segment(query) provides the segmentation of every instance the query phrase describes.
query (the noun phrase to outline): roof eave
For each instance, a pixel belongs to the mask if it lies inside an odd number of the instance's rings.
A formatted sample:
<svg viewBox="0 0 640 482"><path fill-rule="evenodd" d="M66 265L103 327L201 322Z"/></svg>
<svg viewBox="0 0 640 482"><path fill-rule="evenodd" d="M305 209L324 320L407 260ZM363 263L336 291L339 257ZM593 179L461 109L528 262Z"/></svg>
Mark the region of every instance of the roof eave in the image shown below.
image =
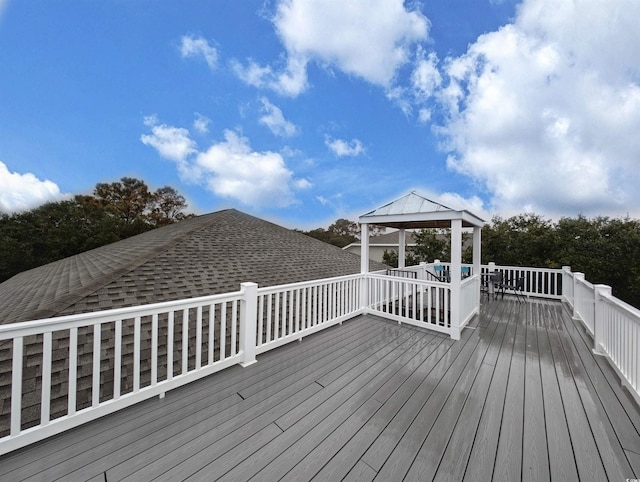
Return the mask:
<svg viewBox="0 0 640 482"><path fill-rule="evenodd" d="M375 215L371 213L363 215L359 219L360 223L374 224L401 229L424 228L447 228L451 227L451 221L461 219L463 227L481 227L485 224L484 220L465 210L459 211L447 210L432 212Z"/></svg>

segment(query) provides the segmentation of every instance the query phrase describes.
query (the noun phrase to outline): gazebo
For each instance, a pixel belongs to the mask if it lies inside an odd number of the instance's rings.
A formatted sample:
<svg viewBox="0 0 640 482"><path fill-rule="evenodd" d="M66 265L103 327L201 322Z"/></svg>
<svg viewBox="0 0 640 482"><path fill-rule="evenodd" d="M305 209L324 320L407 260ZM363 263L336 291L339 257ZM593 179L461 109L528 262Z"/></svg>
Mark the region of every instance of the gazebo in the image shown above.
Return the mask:
<svg viewBox="0 0 640 482"><path fill-rule="evenodd" d="M460 306L462 302L461 284L462 278L462 240L463 228L473 228L473 257L472 276L477 277L478 287L480 282L481 246L481 229L485 221L467 210L455 210L442 204L423 197L415 192L411 192L405 196L363 215L359 219L361 226L361 273L367 273L369 268L369 224L399 229L399 239L398 262L399 268L404 268L405 258L405 233L407 229L442 228L451 228L451 253L450 276L448 280L450 284L451 296L450 308L451 312L452 338L459 339L462 322ZM479 288L475 297L475 312L479 312Z"/></svg>

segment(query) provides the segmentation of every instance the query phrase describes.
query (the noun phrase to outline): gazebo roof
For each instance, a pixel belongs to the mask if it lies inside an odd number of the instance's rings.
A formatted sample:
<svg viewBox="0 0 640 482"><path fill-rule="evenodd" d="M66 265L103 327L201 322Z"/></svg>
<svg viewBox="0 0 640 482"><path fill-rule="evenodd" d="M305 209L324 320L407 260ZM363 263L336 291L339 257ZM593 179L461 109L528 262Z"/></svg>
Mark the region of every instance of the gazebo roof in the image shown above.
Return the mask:
<svg viewBox="0 0 640 482"><path fill-rule="evenodd" d="M463 227L482 227L485 221L467 210L458 211L439 203L426 198L414 192L412 192L375 210L363 215L359 219L360 223L375 224L399 229L444 228L450 228L452 220L461 219Z"/></svg>

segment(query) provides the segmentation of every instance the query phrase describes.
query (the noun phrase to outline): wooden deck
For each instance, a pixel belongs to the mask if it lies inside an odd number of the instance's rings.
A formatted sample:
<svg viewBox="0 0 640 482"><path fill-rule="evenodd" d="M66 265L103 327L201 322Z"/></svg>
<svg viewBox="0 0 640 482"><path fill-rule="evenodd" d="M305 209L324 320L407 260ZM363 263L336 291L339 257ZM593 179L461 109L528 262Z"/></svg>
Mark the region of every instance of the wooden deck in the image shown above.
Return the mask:
<svg viewBox="0 0 640 482"><path fill-rule="evenodd" d="M0 458L0 480L184 480L313 480L498 480L619 481L640 476L640 411L619 383L606 361L591 354L589 339L560 303L534 300L521 305L508 298L487 302L458 342L430 332L366 315L258 357L258 363L246 368L235 367L120 412Z"/></svg>

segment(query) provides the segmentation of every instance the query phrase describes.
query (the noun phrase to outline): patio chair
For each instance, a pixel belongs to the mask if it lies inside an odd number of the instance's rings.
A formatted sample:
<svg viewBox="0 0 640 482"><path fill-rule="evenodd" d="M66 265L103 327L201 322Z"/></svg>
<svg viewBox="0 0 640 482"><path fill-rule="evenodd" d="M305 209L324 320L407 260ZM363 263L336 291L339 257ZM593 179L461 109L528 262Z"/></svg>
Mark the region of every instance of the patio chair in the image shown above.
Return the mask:
<svg viewBox="0 0 640 482"><path fill-rule="evenodd" d="M503 273L498 271L490 274L488 285L493 285L494 299L497 299L498 293L502 288L503 280ZM489 289L489 293L491 292Z"/></svg>
<svg viewBox="0 0 640 482"><path fill-rule="evenodd" d="M501 283L500 288L502 291L502 298L504 298L505 291L508 290L512 291L515 295L518 302L520 302L520 297L522 297L522 302L524 302L524 293L525 277L520 277L515 280L509 280L503 283Z"/></svg>
<svg viewBox="0 0 640 482"><path fill-rule="evenodd" d="M484 272L480 274L481 281L480 286L480 290L481 296L486 294L489 299L491 293L492 293L496 290L490 290L490 285L493 283L494 275L498 273L492 272Z"/></svg>
<svg viewBox="0 0 640 482"><path fill-rule="evenodd" d="M433 268L436 272L436 277L442 282L449 282L450 280L449 274L445 267L441 265L437 265Z"/></svg>

